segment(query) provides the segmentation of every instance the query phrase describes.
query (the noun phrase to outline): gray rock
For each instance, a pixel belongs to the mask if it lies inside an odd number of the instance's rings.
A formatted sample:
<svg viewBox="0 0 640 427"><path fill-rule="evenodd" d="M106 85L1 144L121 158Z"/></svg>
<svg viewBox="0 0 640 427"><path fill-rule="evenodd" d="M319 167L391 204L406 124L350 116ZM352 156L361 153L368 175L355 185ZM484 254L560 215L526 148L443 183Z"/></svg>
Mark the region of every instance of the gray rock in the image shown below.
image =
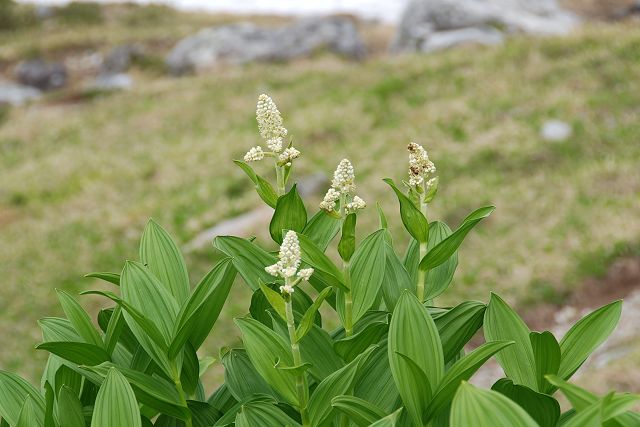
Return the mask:
<svg viewBox="0 0 640 427"><path fill-rule="evenodd" d="M205 69L221 61L238 64L256 61L282 61L307 56L320 49L326 49L350 58L362 58L366 52L365 46L360 38L355 25L350 19L344 17L303 18L290 25L274 28L266 28L247 23L242 23L204 29L194 35L180 41L169 54L166 60L170 72L177 75L187 72Z"/></svg>
<svg viewBox="0 0 640 427"><path fill-rule="evenodd" d="M419 51L433 33L472 27L481 27L492 26L503 29L508 32L521 32L545 35L550 34L564 34L571 30L577 24L577 18L572 14L560 8L554 0L538 0L534 1L522 0L411 0L404 12L396 36L392 45L392 50L397 52L404 51Z"/></svg>
<svg viewBox="0 0 640 427"><path fill-rule="evenodd" d="M133 85L133 80L130 75L123 73L119 73L117 74L100 74L90 86L90 88L103 91L108 91L129 90Z"/></svg>
<svg viewBox="0 0 640 427"><path fill-rule="evenodd" d="M119 74L127 71L131 65L132 60L143 55L143 50L141 46L137 45L128 44L124 45L118 46L111 50L104 58L102 63L101 72L105 74Z"/></svg>
<svg viewBox="0 0 640 427"><path fill-rule="evenodd" d="M558 120L547 120L541 128L540 133L541 137L546 141L553 142L561 142L566 140L572 135L573 131L571 126L565 122Z"/></svg>
<svg viewBox="0 0 640 427"><path fill-rule="evenodd" d="M15 73L18 80L23 84L37 88L41 90L52 90L61 88L67 83L67 73L65 65L61 63L56 63L46 62L41 59L25 60L16 66Z"/></svg>
<svg viewBox="0 0 640 427"><path fill-rule="evenodd" d="M28 102L35 100L41 97L41 92L35 88L14 83L5 81L0 81L0 104L7 104L17 106L23 105Z"/></svg>
<svg viewBox="0 0 640 427"><path fill-rule="evenodd" d="M494 45L500 44L504 41L504 37L503 33L491 27L473 27L432 33L420 46L420 51L426 52L430 52L447 49L460 45L465 44Z"/></svg>

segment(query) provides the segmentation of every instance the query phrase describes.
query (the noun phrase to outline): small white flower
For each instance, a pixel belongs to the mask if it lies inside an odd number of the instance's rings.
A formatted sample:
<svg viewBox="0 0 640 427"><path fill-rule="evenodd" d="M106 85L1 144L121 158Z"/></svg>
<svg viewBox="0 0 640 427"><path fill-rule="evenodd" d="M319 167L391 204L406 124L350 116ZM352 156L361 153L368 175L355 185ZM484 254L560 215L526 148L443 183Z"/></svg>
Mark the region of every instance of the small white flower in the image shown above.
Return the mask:
<svg viewBox="0 0 640 427"><path fill-rule="evenodd" d="M313 274L314 270L313 268L304 268L306 269L301 269L297 274L297 276L303 280L304 280L308 281L312 274Z"/></svg>
<svg viewBox="0 0 640 427"><path fill-rule="evenodd" d="M417 143L411 142L407 148L409 152L409 184L412 186L417 186L422 185L425 179L431 174L436 173L436 168L433 162L429 158L427 151Z"/></svg>
<svg viewBox="0 0 640 427"><path fill-rule="evenodd" d="M335 209L336 201L338 201L340 197L340 193L332 187L327 191L324 197L323 201L320 203L319 207L324 210L331 212Z"/></svg>
<svg viewBox="0 0 640 427"><path fill-rule="evenodd" d="M292 160L298 158L300 155L300 151L293 147L288 147L290 148L287 148L280 154L278 159L280 164L286 164L291 163Z"/></svg>
<svg viewBox="0 0 640 427"><path fill-rule="evenodd" d="M245 163L246 162L250 162L262 160L264 157L264 153L261 147L259 146L255 146L250 149L244 156Z"/></svg>
<svg viewBox="0 0 640 427"><path fill-rule="evenodd" d="M279 287L281 293L284 294L289 295L293 293L294 293L294 289L292 286L288 285L283 285Z"/></svg>
<svg viewBox="0 0 640 427"><path fill-rule="evenodd" d="M273 276L277 276L279 272L279 266L276 262L276 264L265 267L265 271L269 274Z"/></svg>
<svg viewBox="0 0 640 427"><path fill-rule="evenodd" d="M265 267L265 271L269 274L275 276L280 276L284 278L290 278L295 276L301 262L301 255L299 243L296 232L290 230L286 234L284 238L278 255L279 259L277 263L270 266Z"/></svg>
<svg viewBox="0 0 640 427"><path fill-rule="evenodd" d="M279 139L281 145L282 140L287 134L287 130L283 126L283 122L282 117L276 105L272 99L265 94L261 94L258 99L256 110L256 118L261 136L268 141ZM278 152L282 149L280 144L280 149L278 150L269 147L274 151Z"/></svg>
<svg viewBox="0 0 640 427"><path fill-rule="evenodd" d="M268 139L266 143L268 148L274 152L277 153L281 152L283 147L283 138L279 137L276 138Z"/></svg>
<svg viewBox="0 0 640 427"><path fill-rule="evenodd" d="M425 190L428 191L430 190L437 181L437 177L434 177L430 179L425 183Z"/></svg>
<svg viewBox="0 0 640 427"><path fill-rule="evenodd" d="M351 193L355 191L355 183L354 185L355 176L354 169L351 163L348 159L343 159L339 164L336 170L335 170L332 182L332 186L336 189L343 193Z"/></svg>
<svg viewBox="0 0 640 427"><path fill-rule="evenodd" d="M346 208L347 213L352 213L358 210L363 209L366 207L366 202L358 196L354 196L352 202L348 203L345 208Z"/></svg>

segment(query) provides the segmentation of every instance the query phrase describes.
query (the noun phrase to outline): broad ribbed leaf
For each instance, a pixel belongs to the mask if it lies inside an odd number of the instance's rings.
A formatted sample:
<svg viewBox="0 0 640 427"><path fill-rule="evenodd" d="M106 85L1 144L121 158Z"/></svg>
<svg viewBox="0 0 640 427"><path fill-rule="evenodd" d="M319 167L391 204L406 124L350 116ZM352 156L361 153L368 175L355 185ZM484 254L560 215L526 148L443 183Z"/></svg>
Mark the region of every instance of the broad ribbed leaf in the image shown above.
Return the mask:
<svg viewBox="0 0 640 427"><path fill-rule="evenodd" d="M568 331L560 342L561 355L561 360L558 374L561 378L568 379L582 364L593 351L604 342L615 328L619 320L621 313L622 301L618 300L602 307L594 311L581 319Z"/></svg>
<svg viewBox="0 0 640 427"><path fill-rule="evenodd" d="M547 331L542 333L536 332L531 332L530 339L534 356L536 363L536 371L538 386L538 390L544 393L550 394L554 389L545 379L545 375L554 375L558 373L561 359L561 351L558 343L551 332Z"/></svg>
<svg viewBox="0 0 640 427"><path fill-rule="evenodd" d="M197 352L190 343L187 343L182 351L183 357L182 368L180 372L180 379L182 387L186 395L190 396L194 394L199 384L199 362Z"/></svg>
<svg viewBox="0 0 640 427"><path fill-rule="evenodd" d="M384 279L381 288L385 305L391 313L394 309L396 304L401 294L405 289L410 291L411 293L415 293L415 281L411 279L409 274L399 258L396 254L391 244L386 243L385 248L386 262L385 266Z"/></svg>
<svg viewBox="0 0 640 427"><path fill-rule="evenodd" d="M515 345L509 347L496 356L506 375L517 384L525 385L533 390L538 391L535 359L529 336L530 330L518 315L498 296L492 293L484 318L484 333L486 341L514 341Z"/></svg>
<svg viewBox="0 0 640 427"><path fill-rule="evenodd" d="M234 163L240 167L244 171L254 184L256 191L262 200L268 205L275 209L278 196L270 183L263 178L256 174L251 167L246 163L242 161L238 160L234 160Z"/></svg>
<svg viewBox="0 0 640 427"><path fill-rule="evenodd" d="M328 245L339 231L341 221L323 210L319 210L313 217L309 219L302 233L307 236L319 247L321 251L325 251Z"/></svg>
<svg viewBox="0 0 640 427"><path fill-rule="evenodd" d="M398 421L402 413L403 408L399 408L398 410L387 416L371 424L369 427L396 427Z"/></svg>
<svg viewBox="0 0 640 427"><path fill-rule="evenodd" d="M587 408L592 404L596 402L598 398L596 395L582 388L567 382L555 375L547 375L546 378L549 382L560 390L571 404L576 411L581 411Z"/></svg>
<svg viewBox="0 0 640 427"><path fill-rule="evenodd" d="M139 253L141 261L153 274L180 305L187 299L190 292L189 280L187 270L182 254L170 236L161 226L151 219L148 222L143 233L140 244Z"/></svg>
<svg viewBox="0 0 640 427"><path fill-rule="evenodd" d="M54 419L55 394L51 385L48 381L45 381L43 388L44 388L45 398L44 426L45 427L56 427L57 425Z"/></svg>
<svg viewBox="0 0 640 427"><path fill-rule="evenodd" d="M466 301L441 314L433 316L435 324L438 330L442 344L444 360L447 363L459 354L466 344L475 334L482 325L486 306L480 302L472 301Z"/></svg>
<svg viewBox="0 0 640 427"><path fill-rule="evenodd" d="M308 406L309 417L311 425L316 426L322 425L331 415L333 408L330 403L334 397L345 394L353 385L359 365L370 355L374 348L374 346L361 354L349 364L325 378L316 388L311 396Z"/></svg>
<svg viewBox="0 0 640 427"><path fill-rule="evenodd" d="M98 393L96 399L92 418L91 427L111 427L116 426L141 427L141 417L137 402L134 393L126 379L117 369L112 368L109 372Z"/></svg>
<svg viewBox="0 0 640 427"><path fill-rule="evenodd" d="M307 222L307 214L306 209L302 200L296 189L295 183L289 192L279 197L269 227L269 231L272 238L276 243L281 244L283 240L283 230L292 230L298 233L302 232Z"/></svg>
<svg viewBox="0 0 640 427"><path fill-rule="evenodd" d="M354 387L354 395L368 401L389 413L396 408L400 398L399 394L392 375L388 358L387 345L386 340L381 343L380 347L375 349L363 364L357 375Z"/></svg>
<svg viewBox="0 0 640 427"><path fill-rule="evenodd" d="M120 282L120 274L116 273L106 272L95 272L87 274L83 277L92 278L97 278L119 286Z"/></svg>
<svg viewBox="0 0 640 427"><path fill-rule="evenodd" d="M310 238L302 234L298 234L298 237L301 250L301 258L304 263L314 268L314 272L309 281L317 288L319 287L313 283L320 280L322 287L330 286L333 287L338 287L346 290L342 273L335 265Z"/></svg>
<svg viewBox="0 0 640 427"><path fill-rule="evenodd" d="M32 406L39 424L43 423L44 417L45 403L43 398L35 387L34 387L25 380L15 374L4 371L0 371L0 418L4 419L11 425L16 425L18 420L21 409L27 396L31 396L33 400Z"/></svg>
<svg viewBox="0 0 640 427"><path fill-rule="evenodd" d="M102 348L91 344L76 342L55 342L51 341L39 344L36 348L40 350L45 350L73 363L80 365L94 366L110 360L109 354Z"/></svg>
<svg viewBox="0 0 640 427"><path fill-rule="evenodd" d="M326 288L320 292L316 299L303 316L296 331L295 338L296 342L300 341L310 330L314 324L314 320L323 301L332 293L333 289L331 288Z"/></svg>
<svg viewBox="0 0 640 427"><path fill-rule="evenodd" d="M384 278L386 254L385 251L385 236L386 230L382 229L375 232L363 240L353 256L350 269L351 285L351 290L353 302L353 323L357 322L374 303L377 297Z"/></svg>
<svg viewBox="0 0 640 427"><path fill-rule="evenodd" d="M389 324L385 321L371 322L362 330L351 336L343 338L334 342L333 346L336 351L344 360L348 362L352 360L358 355L372 345L377 344L386 334L389 328Z"/></svg>
<svg viewBox="0 0 640 427"><path fill-rule="evenodd" d="M277 369L275 366L276 361L280 360L284 363L289 366L293 365L293 360L291 355L290 346L283 338L258 321L248 318L239 318L234 321L242 332L244 345L248 355L253 365L270 386L280 394L282 398L293 405L297 405L298 401L294 377L287 372Z"/></svg>
<svg viewBox="0 0 640 427"><path fill-rule="evenodd" d="M343 395L339 395L332 399L332 406L347 416L349 420L361 427L365 427L370 425L380 419L385 417L386 413L381 409L370 403L362 399L353 396Z"/></svg>
<svg viewBox="0 0 640 427"><path fill-rule="evenodd" d="M539 427L535 421L529 416L525 410L509 399L498 392L479 389L464 381L459 387L457 392L453 400L451 412L451 427Z"/></svg>
<svg viewBox="0 0 640 427"><path fill-rule="evenodd" d="M413 388L414 383L412 378L415 374L399 354L403 355L412 360L421 371L425 373L428 387L432 390L439 384L444 374L444 360L441 342L434 322L427 310L413 294L405 291L401 296L393 313L389 331L388 348L389 361L394 380L404 403L415 422L419 424L423 413L428 403L416 400L416 395L418 391Z"/></svg>
<svg viewBox="0 0 640 427"><path fill-rule="evenodd" d="M406 373L403 377L403 384L397 384L400 391L404 405L407 410L413 419L414 423L419 426L424 424L423 414L425 413L428 403L432 400L433 392L432 387L424 371L410 358L402 354L398 353L398 359L395 364Z"/></svg>
<svg viewBox="0 0 640 427"><path fill-rule="evenodd" d="M536 392L525 386L514 384L510 379L504 378L499 380L492 386L492 390L496 391L506 396L521 407L542 427L555 427L560 417L560 407L558 402L552 397L548 395Z"/></svg>
<svg viewBox="0 0 640 427"><path fill-rule="evenodd" d="M223 355L222 360L225 370L224 376L227 387L235 399L239 401L243 401L256 394L265 394L270 395L274 393L266 382L260 375L251 363L245 350L237 349L232 349Z"/></svg>
<svg viewBox="0 0 640 427"><path fill-rule="evenodd" d="M179 308L177 302L169 292L147 268L140 263L127 261L121 276L121 283L122 299L141 313L154 324L162 335L166 348L173 337L173 333ZM129 311L125 310L124 316L131 330L145 350L167 373L171 373L172 366L168 361L164 349L159 347L149 336L147 330L136 321Z"/></svg>
<svg viewBox="0 0 640 427"><path fill-rule="evenodd" d="M489 216L495 208L494 206L489 206L480 208L468 215L458 229L430 250L421 260L419 268L422 270L431 270L448 260L457 250L470 230L476 226L481 220Z"/></svg>
<svg viewBox="0 0 640 427"><path fill-rule="evenodd" d="M357 217L355 213L347 214L343 224L341 237L338 246L338 251L340 256L343 260L348 262L351 258L355 250L356 242L356 237L355 232Z"/></svg>
<svg viewBox="0 0 640 427"><path fill-rule="evenodd" d="M512 342L490 342L482 345L453 364L447 372L433 394L433 398L424 414L425 422L439 416L441 411L449 406L461 382L469 380L486 361L495 354L506 347L513 344Z"/></svg>
<svg viewBox="0 0 640 427"><path fill-rule="evenodd" d="M85 421L82 408L82 405L78 397L73 390L66 386L63 386L58 393L58 411L57 411L60 427L85 427Z"/></svg>
<svg viewBox="0 0 640 427"><path fill-rule="evenodd" d="M31 396L27 396L23 404L18 417L18 421L15 427L34 427L39 425L38 420L34 406L33 400Z"/></svg>
<svg viewBox="0 0 640 427"><path fill-rule="evenodd" d="M444 262L436 267L427 271L425 275L425 300L433 299L443 293L449 286L452 280L457 267L458 261L457 251L454 251L452 255ZM427 244L427 253L432 250L445 239L452 234L451 230L444 222L435 221L429 224L429 236Z"/></svg>
<svg viewBox="0 0 640 427"><path fill-rule="evenodd" d="M319 382L337 370L343 367L344 363L332 346L332 342L331 338L326 331L313 324L311 328L308 332L299 342L301 354L303 361L311 363L311 367L308 372Z"/></svg>
<svg viewBox="0 0 640 427"><path fill-rule="evenodd" d="M267 402L250 402L242 406L235 419L235 427L260 427L271 426L294 427L300 427L300 424L291 418L275 405Z"/></svg>
<svg viewBox="0 0 640 427"><path fill-rule="evenodd" d="M217 236L214 240L214 246L219 250L228 256L233 258L233 263L235 267L249 287L253 290L259 289L259 283L268 283L272 281L274 277L265 272L264 267L277 263L277 258L273 255L267 252L245 239L233 236Z"/></svg>
<svg viewBox="0 0 640 427"><path fill-rule="evenodd" d="M268 285L260 283L260 289L262 293L272 309L284 320L286 321L286 304L281 294L271 289Z"/></svg>
<svg viewBox="0 0 640 427"><path fill-rule="evenodd" d="M112 354L119 340L123 330L126 324L124 317L122 314L122 309L120 306L116 306L111 315L108 322L107 327L105 334L104 343L106 351L110 355Z"/></svg>
<svg viewBox="0 0 640 427"><path fill-rule="evenodd" d="M86 343L92 344L99 347L103 347L103 341L100 335L93 325L89 316L86 312L72 296L66 292L61 290L57 290L59 300L66 315L78 333Z"/></svg>
<svg viewBox="0 0 640 427"><path fill-rule="evenodd" d="M169 348L169 359L174 357L188 340L194 348L198 349L209 334L217 319L227 298L236 275L236 271L229 257L218 263L199 283L192 294L182 307L177 317L174 337Z"/></svg>
<svg viewBox="0 0 640 427"><path fill-rule="evenodd" d="M429 233L429 225L427 220L424 215L405 194L404 195L396 185L392 179L387 178L382 180L386 183L393 189L398 199L400 206L400 213L403 224L411 236L419 242L427 242Z"/></svg>

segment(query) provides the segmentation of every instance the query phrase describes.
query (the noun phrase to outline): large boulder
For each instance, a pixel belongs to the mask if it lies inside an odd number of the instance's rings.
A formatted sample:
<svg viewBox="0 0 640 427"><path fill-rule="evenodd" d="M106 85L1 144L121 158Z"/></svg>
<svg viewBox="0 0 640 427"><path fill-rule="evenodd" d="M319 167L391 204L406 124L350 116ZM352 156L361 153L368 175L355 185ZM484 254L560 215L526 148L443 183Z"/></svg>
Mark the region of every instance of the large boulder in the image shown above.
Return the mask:
<svg viewBox="0 0 640 427"><path fill-rule="evenodd" d="M22 85L11 82L0 80L0 104L6 104L18 106L37 99L41 97L41 93L39 90L32 87Z"/></svg>
<svg viewBox="0 0 640 427"><path fill-rule="evenodd" d="M41 59L33 59L21 62L16 66L15 73L17 78L22 84L44 90L52 90L61 88L67 83L67 73L65 65L61 63L47 62Z"/></svg>
<svg viewBox="0 0 640 427"><path fill-rule="evenodd" d="M171 73L178 74L205 69L220 61L238 64L256 61L281 61L309 55L320 49L326 49L350 58L362 58L365 53L365 47L352 20L345 17L302 18L290 25L273 28L260 27L250 23L241 23L211 28L206 28L194 35L180 41L168 55L166 62Z"/></svg>
<svg viewBox="0 0 640 427"><path fill-rule="evenodd" d="M429 46L428 40L435 34L442 31L460 30L466 28L485 28L489 26L502 29L507 32L520 32L545 35L564 34L571 30L577 23L577 18L572 14L560 8L554 0L411 0L404 12L392 47L393 51L421 51L423 46Z"/></svg>

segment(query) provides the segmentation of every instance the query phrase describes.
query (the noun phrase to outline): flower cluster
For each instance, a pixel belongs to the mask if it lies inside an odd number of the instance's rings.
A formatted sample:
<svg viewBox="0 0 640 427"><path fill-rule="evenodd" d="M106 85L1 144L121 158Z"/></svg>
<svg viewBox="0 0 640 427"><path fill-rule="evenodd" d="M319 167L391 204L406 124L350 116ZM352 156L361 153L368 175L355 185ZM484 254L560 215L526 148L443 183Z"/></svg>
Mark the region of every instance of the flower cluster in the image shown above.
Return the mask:
<svg viewBox="0 0 640 427"><path fill-rule="evenodd" d="M258 99L256 110L256 117L260 134L266 141L266 145L270 152L264 152L261 146L256 146L252 148L245 154L244 159L247 162L257 161L262 160L265 156L275 157L277 162L278 166L291 166L291 161L300 156L300 151L291 146L285 147L284 139L288 133L287 129L283 125L283 119L276 105L272 99L265 94L261 94Z"/></svg>
<svg viewBox="0 0 640 427"><path fill-rule="evenodd" d="M278 262L272 265L265 267L265 271L270 275L284 278L286 281L285 285L279 287L282 294L290 294L294 292L293 287L301 280L308 280L315 270L312 268L298 269L301 263L301 253L298 238L296 232L289 230L286 234L281 245L278 257ZM297 275L297 279L290 284L288 279L294 278Z"/></svg>
<svg viewBox="0 0 640 427"><path fill-rule="evenodd" d="M429 158L427 151L420 145L414 142L410 142L407 148L409 152L409 186L421 186L430 175L436 172L436 168L433 162ZM426 187L432 186L435 182L435 178L432 178L427 181Z"/></svg>
<svg viewBox="0 0 640 427"><path fill-rule="evenodd" d="M354 195L356 189L355 182L355 175L353 166L348 159L342 159L333 175L332 186L327 192L323 200L320 204L321 209L331 212L336 209L336 203L341 200L344 204L344 209L346 213L352 213L367 206L364 200L358 196Z"/></svg>

